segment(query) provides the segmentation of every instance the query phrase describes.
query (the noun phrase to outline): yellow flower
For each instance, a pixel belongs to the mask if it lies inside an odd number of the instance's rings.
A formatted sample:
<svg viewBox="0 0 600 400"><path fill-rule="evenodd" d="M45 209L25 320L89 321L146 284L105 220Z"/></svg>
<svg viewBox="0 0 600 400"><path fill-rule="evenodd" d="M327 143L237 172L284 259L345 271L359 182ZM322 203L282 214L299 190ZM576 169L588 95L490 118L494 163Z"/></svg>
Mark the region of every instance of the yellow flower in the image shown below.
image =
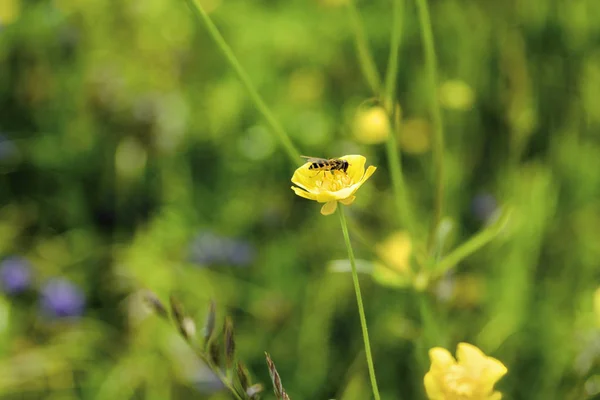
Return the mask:
<svg viewBox="0 0 600 400"><path fill-rule="evenodd" d="M475 99L475 95L472 88L465 82L460 80L448 80L441 85L439 92L441 105L446 108L463 111L471 109Z"/></svg>
<svg viewBox="0 0 600 400"><path fill-rule="evenodd" d="M431 125L427 120L415 118L416 119L407 119L404 123L399 135L399 140L402 151L411 154L422 154L429 150L431 146L431 132L432 130Z"/></svg>
<svg viewBox="0 0 600 400"><path fill-rule="evenodd" d="M377 144L385 142L391 130L390 122L388 115L383 107L371 107L371 108L358 111L355 116L353 129L355 138L360 142L366 144Z"/></svg>
<svg viewBox="0 0 600 400"><path fill-rule="evenodd" d="M498 380L507 373L506 367L499 361L484 354L481 350L474 346L466 343L459 343L457 349L457 360L445 349L437 347L430 350L429 354L431 361L431 368L424 378L424 382L428 398L432 400L498 400L502 397L501 393L494 391L493 387Z"/></svg>
<svg viewBox="0 0 600 400"><path fill-rule="evenodd" d="M0 25L6 25L11 23L16 20L19 16L20 12L20 0L2 0L0 3Z"/></svg>
<svg viewBox="0 0 600 400"><path fill-rule="evenodd" d="M378 282L383 285L395 287L406 287L410 282L410 259L412 252L412 242L410 237L406 232L398 231L393 233L381 243L376 246L376 251L379 259L384 263L374 262L373 273L373 278Z"/></svg>
<svg viewBox="0 0 600 400"><path fill-rule="evenodd" d="M306 163L295 171L291 180L295 184L300 187L292 186L292 190L299 196L310 200L314 200L320 203L325 203L321 209L322 215L329 215L335 212L338 201L345 205L350 205L355 199L354 194L360 187L375 171L377 167L369 166L365 172L365 167L366 157L359 155L347 155L339 158L348 161L349 165L346 172L337 170L333 172L309 170L310 162Z"/></svg>
<svg viewBox="0 0 600 400"><path fill-rule="evenodd" d="M376 250L378 255L386 264L397 272L404 273L410 270L410 257L412 253L412 242L410 237L405 231L397 231L392 234L381 243L376 246Z"/></svg>

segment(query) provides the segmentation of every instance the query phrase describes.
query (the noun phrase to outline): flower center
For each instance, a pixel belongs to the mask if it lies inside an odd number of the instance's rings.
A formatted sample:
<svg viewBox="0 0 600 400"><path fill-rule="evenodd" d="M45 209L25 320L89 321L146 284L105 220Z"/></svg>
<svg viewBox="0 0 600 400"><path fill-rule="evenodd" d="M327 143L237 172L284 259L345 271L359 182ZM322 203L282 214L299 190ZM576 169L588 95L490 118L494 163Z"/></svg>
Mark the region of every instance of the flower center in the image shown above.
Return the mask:
<svg viewBox="0 0 600 400"><path fill-rule="evenodd" d="M475 384L463 366L455 365L450 367L444 378L445 387L449 399L456 400L465 400L474 399L475 388Z"/></svg>
<svg viewBox="0 0 600 400"><path fill-rule="evenodd" d="M335 192L347 187L351 185L352 181L349 175L342 171L334 170L333 174L329 172L323 172L323 175L318 177L315 181L315 186L322 192Z"/></svg>

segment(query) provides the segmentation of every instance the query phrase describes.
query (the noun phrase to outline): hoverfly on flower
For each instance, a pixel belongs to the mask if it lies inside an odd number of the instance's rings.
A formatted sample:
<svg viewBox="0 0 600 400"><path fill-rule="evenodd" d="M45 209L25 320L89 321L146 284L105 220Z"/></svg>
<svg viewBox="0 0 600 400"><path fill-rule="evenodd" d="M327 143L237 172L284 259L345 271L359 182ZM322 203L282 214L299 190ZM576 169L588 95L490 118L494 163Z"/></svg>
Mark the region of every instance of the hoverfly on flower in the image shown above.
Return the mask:
<svg viewBox="0 0 600 400"><path fill-rule="evenodd" d="M323 171L329 171L333 174L337 170L346 173L349 166L348 160L334 158L330 159L320 158L316 157L300 156L308 160L306 161L312 164L307 169L320 172Z"/></svg>
<svg viewBox="0 0 600 400"><path fill-rule="evenodd" d="M375 171L377 167L371 166L365 169L366 157L359 155L346 155L338 158L328 159L305 157L309 160L295 171L291 180L296 185L291 188L298 196L321 203L325 203L321 210L322 215L329 215L336 211L338 201L347 206L352 204L356 197L355 193L362 185ZM317 177L321 171L331 171L330 179ZM316 174L312 174L315 170L320 171Z"/></svg>

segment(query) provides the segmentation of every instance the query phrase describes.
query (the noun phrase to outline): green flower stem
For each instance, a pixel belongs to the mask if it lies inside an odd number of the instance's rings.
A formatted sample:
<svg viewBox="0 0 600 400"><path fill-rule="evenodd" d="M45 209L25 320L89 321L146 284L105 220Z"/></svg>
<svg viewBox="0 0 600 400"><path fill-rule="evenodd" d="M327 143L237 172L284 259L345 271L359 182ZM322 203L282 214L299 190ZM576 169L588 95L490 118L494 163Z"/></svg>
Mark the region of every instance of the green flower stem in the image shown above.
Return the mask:
<svg viewBox="0 0 600 400"><path fill-rule="evenodd" d="M421 340L423 340L426 350L436 345L446 347L446 341L443 334L444 330L439 327L444 326L441 322L442 316L439 310L435 310L432 303L432 299L425 295L425 293L419 293L417 299L423 327Z"/></svg>
<svg viewBox="0 0 600 400"><path fill-rule="evenodd" d="M504 228L509 220L510 210L504 212L494 223L475 235L455 249L440 261L435 267L432 273L432 278L438 278L444 275L449 270L461 261L494 239Z"/></svg>
<svg viewBox="0 0 600 400"><path fill-rule="evenodd" d="M253 102L281 143L294 165L297 165L300 154L293 144L291 140L286 132L275 117L254 86L250 78L219 31L203 8L198 4L197 0L186 0L188 4L198 21L203 22L212 38L221 50L229 63L238 76Z"/></svg>
<svg viewBox="0 0 600 400"><path fill-rule="evenodd" d="M349 236L346 220L342 204L338 204L338 212L342 230L352 270L352 275L357 301L365 348L366 357L368 366L372 389L375 400L380 400L380 396L377 384L374 367L371 351L365 314L362 299L356 265L355 259Z"/></svg>
<svg viewBox="0 0 600 400"><path fill-rule="evenodd" d="M378 94L381 86L381 79L378 72L369 46L367 37L363 26L354 0L350 0L347 2L349 15L355 37L355 45L357 52L361 69L369 86L373 93Z"/></svg>
<svg viewBox="0 0 600 400"><path fill-rule="evenodd" d="M388 137L386 145L388 163L391 177L396 209L401 225L404 225L412 237L414 224L413 222L402 172L400 155L395 134L399 129L399 116L395 107L395 91L398 66L398 52L401 41L402 27L402 19L404 8L404 0L394 0L391 43L385 83L384 87L381 86L380 79L357 8L353 0L348 2L350 20L355 34L355 43L362 72L373 93L382 100L394 128Z"/></svg>
<svg viewBox="0 0 600 400"><path fill-rule="evenodd" d="M402 35L402 20L404 9L404 0L394 0L393 9L393 14L392 29L388 62L386 73L384 92L382 96L386 110L392 122L392 133L388 136L386 144L386 149L396 208L396 211L400 219L400 223L405 226L411 236L414 237L414 224L410 207L407 197L407 193L402 171L401 160L401 155L398 147L396 135L400 128L400 109L395 107L396 86L398 67L399 51Z"/></svg>
<svg viewBox="0 0 600 400"><path fill-rule="evenodd" d="M414 222L412 217L411 208L407 199L407 193L402 171L400 155L396 139L394 134L389 134L386 143L386 148L392 186L397 214L400 220L400 224L404 226L412 237L414 238ZM393 132L396 132L397 124L395 121Z"/></svg>
<svg viewBox="0 0 600 400"><path fill-rule="evenodd" d="M402 37L402 21L404 10L404 0L394 0L393 7L393 13L392 28L388 61L386 72L384 100L386 109L391 116L394 111L396 85L398 70L399 49Z"/></svg>
<svg viewBox="0 0 600 400"><path fill-rule="evenodd" d="M442 115L438 98L437 63L429 10L427 0L416 0L421 28L421 33L422 39L425 49L425 61L431 94L430 111L433 119L434 129L432 150L435 175L436 196L435 199L434 215L429 240L429 248L432 249L435 244L436 233L443 214L444 190L444 172L443 168L444 160L444 136Z"/></svg>

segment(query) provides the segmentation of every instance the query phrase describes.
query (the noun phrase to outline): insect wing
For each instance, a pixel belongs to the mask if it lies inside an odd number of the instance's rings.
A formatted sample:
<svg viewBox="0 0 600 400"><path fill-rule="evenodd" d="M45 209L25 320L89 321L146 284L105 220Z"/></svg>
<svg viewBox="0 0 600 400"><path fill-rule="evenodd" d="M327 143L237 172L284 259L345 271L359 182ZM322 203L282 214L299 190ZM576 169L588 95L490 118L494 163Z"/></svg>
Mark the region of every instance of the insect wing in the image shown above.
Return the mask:
<svg viewBox="0 0 600 400"><path fill-rule="evenodd" d="M324 158L317 157L301 156L303 158L307 160L307 162L320 164L324 164L328 163L328 160Z"/></svg>

